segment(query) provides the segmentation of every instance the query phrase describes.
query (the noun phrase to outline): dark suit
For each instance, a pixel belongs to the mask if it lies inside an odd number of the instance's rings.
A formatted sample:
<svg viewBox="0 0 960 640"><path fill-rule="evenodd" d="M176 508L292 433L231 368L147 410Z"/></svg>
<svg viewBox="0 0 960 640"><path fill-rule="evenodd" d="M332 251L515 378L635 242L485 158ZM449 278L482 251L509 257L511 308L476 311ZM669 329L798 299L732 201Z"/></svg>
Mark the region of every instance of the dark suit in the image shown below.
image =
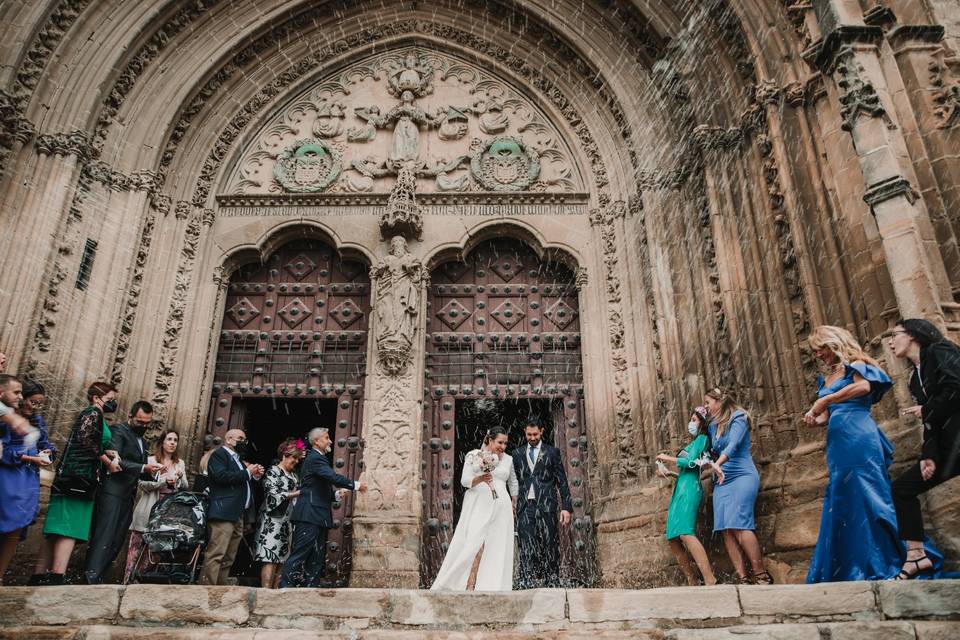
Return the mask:
<svg viewBox="0 0 960 640"><path fill-rule="evenodd" d="M235 558L236 552L242 537L244 512L253 504L253 481L245 466L227 446L222 446L212 453L208 461L209 505L207 513L209 534L201 580L201 584L216 585L225 584Z"/></svg>
<svg viewBox="0 0 960 640"><path fill-rule="evenodd" d="M101 483L96 500L92 524L92 531L86 559L85 575L88 583L99 584L121 549L131 523L138 482L143 476L143 468L147 458L146 446L142 438L135 433L128 423L118 423L111 428L111 448L117 451L120 457L121 472L106 474Z"/></svg>
<svg viewBox="0 0 960 640"><path fill-rule="evenodd" d="M919 461L907 469L893 482L892 491L897 514L900 537L905 540L924 540L924 532L919 495L960 474L960 349L951 342L944 341L921 348L919 370L915 369L909 381L909 387L917 402L922 406L923 442L920 458L933 460L936 468L931 480L923 480Z"/></svg>
<svg viewBox="0 0 960 640"><path fill-rule="evenodd" d="M514 467L519 483L517 515L517 528L520 552L520 587L527 588L540 586L558 587L560 562L558 526L559 510L572 511L571 497L559 449L541 441L540 451L532 471L529 464L529 444L512 452ZM528 497L532 487L535 497L531 501Z"/></svg>
<svg viewBox="0 0 960 640"><path fill-rule="evenodd" d="M333 528L332 504L335 500L334 487L338 487L353 490L355 482L334 472L326 456L314 449L307 452L301 471L301 492L291 513L291 521L294 525L291 553L284 566L280 587L317 587L324 572L326 545L329 528Z"/></svg>

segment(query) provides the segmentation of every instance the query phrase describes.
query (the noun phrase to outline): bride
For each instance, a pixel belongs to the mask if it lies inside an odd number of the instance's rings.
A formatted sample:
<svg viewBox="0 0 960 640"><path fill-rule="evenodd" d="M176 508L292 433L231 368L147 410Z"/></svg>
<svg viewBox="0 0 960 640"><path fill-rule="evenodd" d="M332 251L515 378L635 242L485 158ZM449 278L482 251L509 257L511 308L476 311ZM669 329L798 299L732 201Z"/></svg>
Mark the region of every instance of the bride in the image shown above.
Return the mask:
<svg viewBox="0 0 960 640"><path fill-rule="evenodd" d="M483 449L470 451L464 461L461 483L466 488L459 520L449 547L431 590L511 591L513 582L514 528L514 508L519 487L514 469L512 456L504 454L509 437L502 427L493 427L486 433ZM489 473L483 473L478 462L482 453L487 451L497 455L500 463Z"/></svg>

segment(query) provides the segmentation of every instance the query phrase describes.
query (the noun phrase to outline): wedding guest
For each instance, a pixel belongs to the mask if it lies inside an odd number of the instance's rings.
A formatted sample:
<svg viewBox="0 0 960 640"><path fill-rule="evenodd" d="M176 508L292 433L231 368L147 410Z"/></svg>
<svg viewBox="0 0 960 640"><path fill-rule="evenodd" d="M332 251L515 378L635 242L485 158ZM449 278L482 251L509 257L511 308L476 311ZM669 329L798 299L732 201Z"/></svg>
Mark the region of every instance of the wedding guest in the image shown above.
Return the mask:
<svg viewBox="0 0 960 640"><path fill-rule="evenodd" d="M759 489L759 475L752 459L749 426L749 417L746 411L738 405L732 394L717 387L708 391L704 399L704 404L710 418L709 433L712 449L716 458L715 470L718 478L713 490L714 532L721 532L728 555L742 583L772 584L772 577L764 568L760 546L755 531L754 507ZM750 564L751 570L748 574L744 556Z"/></svg>
<svg viewBox="0 0 960 640"><path fill-rule="evenodd" d="M9 433L23 438L23 443L31 446L35 444L39 434L23 416L17 413L22 397L22 384L16 377L0 373L0 398L5 396L6 400L0 400L0 455L2 455L4 444L3 438Z"/></svg>
<svg viewBox="0 0 960 640"><path fill-rule="evenodd" d="M127 553L125 573L123 583L127 584L144 544L143 533L147 528L151 510L162 496L181 490L186 490L188 486L184 461L178 457L179 434L174 429L166 429L155 444L152 454L147 459L147 466L153 470L150 479L139 479L138 484L139 495L134 509L129 527L130 531L130 540ZM141 557L140 563L137 567L138 571L148 568L148 563Z"/></svg>
<svg viewBox="0 0 960 640"><path fill-rule="evenodd" d="M26 444L23 437L10 431L3 436L4 449L0 457L0 585L14 555L19 542L26 537L27 529L36 519L39 512L40 487L39 470L52 464L56 449L49 441L47 426L41 414L45 396L44 388L36 382L24 380L22 384L22 399L18 413L39 430L40 436L35 445ZM8 386L0 395L5 401L14 402Z"/></svg>
<svg viewBox="0 0 960 640"><path fill-rule="evenodd" d="M807 583L885 579L896 573L899 557L896 521L887 469L892 461L893 447L871 416L871 405L877 403L892 385L892 381L873 358L867 355L849 331L835 326L818 326L810 333L809 343L816 356L827 369L826 376L819 376L817 399L803 419L810 426L826 426L826 457L829 479L824 495L818 540L807 576Z"/></svg>
<svg viewBox="0 0 960 640"><path fill-rule="evenodd" d="M253 491L252 482L261 478L265 472L261 465L245 465L243 459L247 455L248 445L245 433L239 429L231 429L224 435L224 444L211 454L208 464L209 500L208 517L208 540L200 584L213 585L225 585L234 561L237 549L242 538L244 513L253 506Z"/></svg>
<svg viewBox="0 0 960 640"><path fill-rule="evenodd" d="M889 344L894 355L909 361L914 366L908 385L918 404L903 410L903 414L917 417L923 424L923 442L919 460L899 476L892 484L893 499L896 511L900 538L906 542L907 554L897 578L903 580L931 572L935 564L924 549L924 528L919 495L960 474L960 348L945 338L936 326L923 319L900 319L890 333Z"/></svg>
<svg viewBox="0 0 960 640"><path fill-rule="evenodd" d="M301 474L301 494L291 512L291 520L294 526L291 552L283 568L279 587L318 587L325 569L326 545L329 529L333 527L332 504L335 500L334 487L365 492L367 488L365 483L351 480L334 472L326 456L331 448L331 441L328 430L324 428L314 428L307 434L311 449L307 451Z"/></svg>
<svg viewBox="0 0 960 640"><path fill-rule="evenodd" d="M710 448L709 421L706 408L701 406L695 409L687 426L688 431L693 440L675 457L660 453L656 459L662 463L676 464L677 472L667 472L677 477L667 514L666 538L689 585L698 585L699 581L689 561L688 555L693 558L702 575L704 584L712 585L717 583L706 552L696 535L697 520L703 498L703 489L700 482L700 473L702 465L713 466L714 462L702 460ZM658 469L658 475L664 476L663 472Z"/></svg>
<svg viewBox="0 0 960 640"><path fill-rule="evenodd" d="M148 402L142 400L132 404L127 421L115 424L111 428L111 448L119 453L121 471L114 473L108 473L102 479L95 503L92 531L87 553L85 577L88 584L101 584L104 575L121 550L133 515L134 502L139 480L150 477L161 469L159 464L147 462L146 446L143 437L152 422L153 408Z"/></svg>
<svg viewBox="0 0 960 640"><path fill-rule="evenodd" d="M573 507L568 483L559 449L543 441L543 426L535 420L528 420L524 432L527 444L517 449L511 454L514 472L519 485L519 496L516 514L516 526L520 559L520 588L550 587L560 587L560 543L558 527L570 525Z"/></svg>
<svg viewBox="0 0 960 640"><path fill-rule="evenodd" d="M204 453L201 458L198 465L198 470L194 484L194 490L199 493L206 492L209 487L208 466L210 457L218 447L222 446L223 440L220 436L213 436L207 433L204 439Z"/></svg>
<svg viewBox="0 0 960 640"><path fill-rule="evenodd" d="M267 471L263 481L264 499L259 516L255 544L254 559L261 562L261 586L265 588L276 588L280 578L279 568L286 560L290 552L292 528L290 521L292 502L300 495L298 478L295 469L305 455L303 443L297 439L287 439L278 448L279 461Z"/></svg>
<svg viewBox="0 0 960 640"><path fill-rule="evenodd" d="M112 435L103 415L117 411L117 388L111 384L97 381L87 389L87 398L90 405L77 415L58 465L57 475L53 483L43 532L46 537L34 573L42 584L62 584L76 542L86 542L89 536L96 492L98 488L101 468L117 474L121 469L116 452L109 449Z"/></svg>

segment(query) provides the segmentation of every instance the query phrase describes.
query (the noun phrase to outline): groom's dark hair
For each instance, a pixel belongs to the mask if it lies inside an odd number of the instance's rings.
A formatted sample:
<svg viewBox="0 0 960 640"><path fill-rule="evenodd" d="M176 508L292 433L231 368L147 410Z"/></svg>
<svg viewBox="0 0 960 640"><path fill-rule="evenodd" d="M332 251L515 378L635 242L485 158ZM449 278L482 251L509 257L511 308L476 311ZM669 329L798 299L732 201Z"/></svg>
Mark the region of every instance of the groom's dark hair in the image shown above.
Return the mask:
<svg viewBox="0 0 960 640"><path fill-rule="evenodd" d="M544 428L542 424L539 419L534 417L529 417L525 422L525 428L530 427L534 427L542 431Z"/></svg>

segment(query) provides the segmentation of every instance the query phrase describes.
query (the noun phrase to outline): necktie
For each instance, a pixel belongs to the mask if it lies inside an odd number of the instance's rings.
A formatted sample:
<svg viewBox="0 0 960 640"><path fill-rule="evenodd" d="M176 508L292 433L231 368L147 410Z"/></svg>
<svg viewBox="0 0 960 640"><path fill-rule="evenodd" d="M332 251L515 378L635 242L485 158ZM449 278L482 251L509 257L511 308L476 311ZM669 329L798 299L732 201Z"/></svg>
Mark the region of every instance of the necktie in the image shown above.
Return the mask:
<svg viewBox="0 0 960 640"><path fill-rule="evenodd" d="M530 461L532 465L536 465L536 448L532 447L528 447L528 452Z"/></svg>

